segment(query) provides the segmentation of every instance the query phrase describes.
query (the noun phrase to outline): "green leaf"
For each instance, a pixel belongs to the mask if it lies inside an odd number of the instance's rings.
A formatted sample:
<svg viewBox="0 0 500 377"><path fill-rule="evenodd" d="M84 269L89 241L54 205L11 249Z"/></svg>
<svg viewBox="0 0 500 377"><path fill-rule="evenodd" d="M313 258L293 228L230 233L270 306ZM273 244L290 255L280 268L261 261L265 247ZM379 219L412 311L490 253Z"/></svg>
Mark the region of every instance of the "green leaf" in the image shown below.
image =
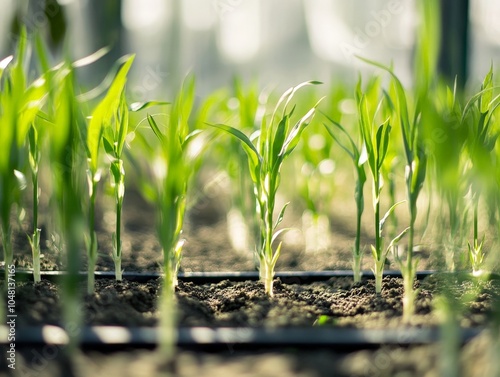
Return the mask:
<svg viewBox="0 0 500 377"><path fill-rule="evenodd" d="M385 214L383 218L380 220L379 225L380 233L382 233L383 228L387 220L398 206L401 204L406 202L406 200L401 200L403 201L399 201L392 205L389 209Z"/></svg>
<svg viewBox="0 0 500 377"><path fill-rule="evenodd" d="M334 132L325 124L323 124L326 129L328 133L351 158L356 165L358 162L360 153L356 144L352 138L342 125L324 114L323 115L348 139L351 149L350 149L343 143L340 140Z"/></svg>
<svg viewBox="0 0 500 377"><path fill-rule="evenodd" d="M406 93L402 84L391 68L385 66L379 63L359 56L356 56L361 60L369 64L377 67L389 73L392 78L393 83L396 91L397 100L397 105L403 136L403 140L406 154L407 158L411 156L412 134L411 125L409 120L407 99L406 98Z"/></svg>
<svg viewBox="0 0 500 377"><path fill-rule="evenodd" d="M407 227L400 233L395 237L392 239L386 250L385 254L387 255L389 251L393 248L393 246L399 242L410 229L410 227Z"/></svg>
<svg viewBox="0 0 500 377"><path fill-rule="evenodd" d="M112 118L120 105L123 91L127 80L127 76L134 59L136 55L129 55L119 59L120 67L113 80L106 95L93 112L88 128L87 135L87 146L89 153L89 168L94 174L97 170L99 148L103 131L103 127L110 124Z"/></svg>
<svg viewBox="0 0 500 377"><path fill-rule="evenodd" d="M301 134L314 117L317 107L320 103L325 97L323 97L298 121L290 131L289 135L284 143L280 153L280 161L283 161L285 157L289 155L295 148L298 144Z"/></svg>
<svg viewBox="0 0 500 377"><path fill-rule="evenodd" d="M148 114L147 117L148 122L152 130L157 137L160 141L162 145L166 145L167 141L167 140L164 134L162 133L153 117L152 116Z"/></svg>
<svg viewBox="0 0 500 377"><path fill-rule="evenodd" d="M382 166L384 161L388 150L389 142L389 135L391 128L388 122L390 120L387 120L378 128L376 137L377 143L377 166L379 171Z"/></svg>
<svg viewBox="0 0 500 377"><path fill-rule="evenodd" d="M491 65L489 71L485 77L482 84L481 89L482 90L486 90L480 97L479 100L479 108L481 113L487 113L489 109L491 100L492 100L492 94L493 96L492 90L488 90L493 88L493 65Z"/></svg>
<svg viewBox="0 0 500 377"><path fill-rule="evenodd" d="M128 133L129 119L129 112L125 98L125 90L123 90L121 95L119 107L117 110L117 114L115 118L115 125L117 128L117 137L115 141L116 143L116 157L121 157L126 138Z"/></svg>
<svg viewBox="0 0 500 377"><path fill-rule="evenodd" d="M118 59L100 84L88 92L79 94L76 98L78 102L87 102L96 99L108 90L109 93L110 88L116 80L117 76L119 75L119 71L123 68L134 55L125 55ZM103 56L96 53L86 58L83 58L81 61L83 65L91 64ZM73 63L73 66L78 65L80 61ZM101 50L105 51L107 48L102 48ZM93 55L96 55L94 60Z"/></svg>
<svg viewBox="0 0 500 377"><path fill-rule="evenodd" d="M112 156L114 156L115 152L114 150L113 141L106 137L103 137L103 143L105 150L106 153Z"/></svg>
<svg viewBox="0 0 500 377"><path fill-rule="evenodd" d="M171 103L170 102L158 101L149 101L145 102L135 102L131 104L130 103L129 110L133 112L136 112L155 106L170 105Z"/></svg>
<svg viewBox="0 0 500 377"><path fill-rule="evenodd" d="M282 118L277 127L275 135L272 141L272 149L271 160L270 162L271 166L277 161L285 140L288 122L289 122L289 116L287 115L283 118Z"/></svg>
<svg viewBox="0 0 500 377"><path fill-rule="evenodd" d="M282 221L284 217L284 214L286 209L290 203L291 202L287 202L282 208L279 214L275 224L273 228L274 231L279 225Z"/></svg>
<svg viewBox="0 0 500 377"><path fill-rule="evenodd" d="M259 169L262 162L262 158L253 144L247 136L243 133L237 129L230 126L225 125L221 124L208 124L211 126L222 130L230 134L238 139L241 143L246 153L248 158L251 177L253 182L259 182Z"/></svg>

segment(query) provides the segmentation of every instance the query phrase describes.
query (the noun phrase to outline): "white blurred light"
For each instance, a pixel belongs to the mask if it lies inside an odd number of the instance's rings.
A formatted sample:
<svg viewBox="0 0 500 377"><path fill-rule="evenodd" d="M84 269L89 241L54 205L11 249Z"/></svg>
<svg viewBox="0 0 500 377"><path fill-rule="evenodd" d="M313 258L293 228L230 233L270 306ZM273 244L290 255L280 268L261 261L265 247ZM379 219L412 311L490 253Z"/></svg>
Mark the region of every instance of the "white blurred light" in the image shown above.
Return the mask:
<svg viewBox="0 0 500 377"><path fill-rule="evenodd" d="M314 1L308 1L304 2L306 22L307 24L310 44L315 54L322 59L329 61L335 61L345 63L346 57L342 49L342 45L351 39L352 33L343 19L339 16L334 2L327 0L318 0Z"/></svg>
<svg viewBox="0 0 500 377"><path fill-rule="evenodd" d="M126 29L133 30L143 30L156 31L170 19L171 1L159 0L122 0L122 12L121 16L123 25Z"/></svg>
<svg viewBox="0 0 500 377"><path fill-rule="evenodd" d="M227 0L220 0L235 4L230 8L226 9L224 13L219 15L220 20L220 24L218 36L218 42L219 48L223 56L228 60L235 63L243 63L248 61L255 57L259 51L261 44L261 26L260 1L256 0L249 0L236 2Z"/></svg>
<svg viewBox="0 0 500 377"><path fill-rule="evenodd" d="M500 16L500 2L488 0L473 0L471 3L471 12L470 16L472 25L475 32L479 34L482 39L493 45L500 45L500 24L499 20Z"/></svg>
<svg viewBox="0 0 500 377"><path fill-rule="evenodd" d="M209 30L214 25L215 21L215 11L210 1L188 0L183 0L181 3L181 11L182 19L185 25L190 29L196 31L202 31Z"/></svg>

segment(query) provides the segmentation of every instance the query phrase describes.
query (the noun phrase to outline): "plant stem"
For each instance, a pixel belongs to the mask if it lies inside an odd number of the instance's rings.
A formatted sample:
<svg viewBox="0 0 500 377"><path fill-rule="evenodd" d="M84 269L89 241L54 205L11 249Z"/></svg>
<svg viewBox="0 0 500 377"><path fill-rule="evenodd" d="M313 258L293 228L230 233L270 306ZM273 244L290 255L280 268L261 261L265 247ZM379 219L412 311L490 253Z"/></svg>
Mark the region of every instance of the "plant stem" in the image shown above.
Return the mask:
<svg viewBox="0 0 500 377"><path fill-rule="evenodd" d="M38 170L34 169L32 173L33 193L32 191L33 209L33 225L32 223L33 231L33 235L31 241L33 264L33 272L34 282L36 283L41 281L40 270L40 229L38 229L38 218L39 196L38 174Z"/></svg>
<svg viewBox="0 0 500 377"><path fill-rule="evenodd" d="M406 267L401 269L402 274L404 282L403 305L403 322L408 323L414 313L415 290L414 290L413 286L415 278L415 265L413 259L413 253L414 229L415 217L412 212L411 219L408 234L408 245Z"/></svg>
<svg viewBox="0 0 500 377"><path fill-rule="evenodd" d="M157 352L163 366L167 367L171 365L174 360L175 352L175 347L177 339L176 324L176 312L177 314L175 295L175 274L172 270L171 266L165 269L165 277L163 281L162 289L160 299L159 339L159 344Z"/></svg>
<svg viewBox="0 0 500 377"><path fill-rule="evenodd" d="M477 249L478 245L478 207L479 205L478 194L476 194L476 198L474 200L473 219L473 234L474 240L473 238L474 245L474 249L478 250Z"/></svg>
<svg viewBox="0 0 500 377"><path fill-rule="evenodd" d="M257 199L259 210L264 212L263 221L263 227L264 233L262 237L262 247L259 258L260 262L259 274L261 279L264 283L265 289L265 293L271 297L273 296L273 280L274 276L273 255L272 243L273 237L273 218L275 199L275 179L269 174L263 181L263 187L260 188L260 192Z"/></svg>
<svg viewBox="0 0 500 377"><path fill-rule="evenodd" d="M87 293L91 295L94 291L95 285L95 278L94 273L96 264L97 256L97 242L95 228L95 206L97 186L97 182L92 175L92 184L89 207L89 216L88 220L90 237L88 248L88 276Z"/></svg>
<svg viewBox="0 0 500 377"><path fill-rule="evenodd" d="M121 229L121 227L122 202L117 197L116 206L116 222L114 246L113 253L113 259L115 266L115 278L118 282L122 280L122 271L121 267L122 255Z"/></svg>
<svg viewBox="0 0 500 377"><path fill-rule="evenodd" d="M375 192L374 201L374 213L375 235L375 272L374 270L375 277L376 293L379 294L381 293L382 283L382 278L384 266L385 259L383 255L382 246L381 232L380 225L380 182L378 176L374 181L374 188Z"/></svg>
<svg viewBox="0 0 500 377"><path fill-rule="evenodd" d="M357 214L355 243L353 251L353 277L355 283L361 281L361 261L362 257L361 250L361 219L363 211L362 203L363 199L363 188L358 186L356 193ZM358 185L360 185L359 180L358 181Z"/></svg>
<svg viewBox="0 0 500 377"><path fill-rule="evenodd" d="M264 261L264 266L261 262L261 267L264 273L263 276L266 294L272 297L273 295L273 287L274 269L272 265L273 253L272 247L273 229L273 207L272 203L273 199L268 198L266 205L266 220L265 224L266 234L265 238Z"/></svg>

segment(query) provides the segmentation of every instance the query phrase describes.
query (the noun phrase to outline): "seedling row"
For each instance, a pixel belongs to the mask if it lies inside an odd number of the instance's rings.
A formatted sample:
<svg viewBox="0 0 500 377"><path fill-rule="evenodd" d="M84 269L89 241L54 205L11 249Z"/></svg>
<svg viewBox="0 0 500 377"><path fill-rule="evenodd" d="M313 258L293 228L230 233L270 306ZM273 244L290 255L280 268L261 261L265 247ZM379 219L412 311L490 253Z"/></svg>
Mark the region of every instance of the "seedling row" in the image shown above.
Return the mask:
<svg viewBox="0 0 500 377"><path fill-rule="evenodd" d="M131 102L127 95L127 78L134 61L133 54L119 58L100 87L84 92L78 80L78 69L100 58L102 51L80 61L65 60L54 66L41 38L22 35L15 54L0 61L0 211L2 248L6 274L15 257L11 234L19 231L16 213L29 212L34 280L40 281L41 235L39 217L40 193L51 198L47 209L55 220L50 232L60 239L68 273L63 286L65 317L78 322L78 274L82 265L82 249L88 258L88 293L92 293L99 246L96 233L96 207L103 201L112 201L115 212L115 230L111 236L116 280L122 280L122 209L130 183L154 206L158 241L163 253L163 292L160 310L170 312L182 255L184 219L197 173L208 166L225 169L232 185L232 208L243 221L266 293L272 297L275 266L283 250L280 236L289 229L281 226L290 201L302 202L314 219L330 213L335 205L335 173L347 165L354 181L341 189L351 191L356 233L351 256L355 280L361 279L362 259L371 255L377 293L381 291L382 275L389 255L397 264L404 278L404 318L409 321L414 311L414 283L417 270L416 246L423 238L423 230L416 225L432 215L438 216L442 224L440 245L449 270L468 269L477 277L490 273L498 261L498 221L500 205L500 157L498 109L500 99L491 68L473 95L438 80L432 61L417 66L414 87L405 87L391 67L359 57L376 72L369 78L359 78L355 86L308 81L292 87L279 96L252 83L247 85L240 80L199 100L196 96L195 78L188 75L171 101ZM367 205L372 205L373 242L362 245L362 215ZM29 51L34 48L38 77L33 80L27 71ZM174 315L162 316L164 330L173 328ZM282 172L287 167L299 167L292 178ZM467 257L468 263L456 265L456 254ZM102 187L107 187L110 196L99 198ZM296 191L286 188L294 180ZM278 207L280 195L288 199ZM398 217L396 211L404 211L406 216ZM489 232L481 232L488 222ZM133 174L136 183L126 179Z"/></svg>

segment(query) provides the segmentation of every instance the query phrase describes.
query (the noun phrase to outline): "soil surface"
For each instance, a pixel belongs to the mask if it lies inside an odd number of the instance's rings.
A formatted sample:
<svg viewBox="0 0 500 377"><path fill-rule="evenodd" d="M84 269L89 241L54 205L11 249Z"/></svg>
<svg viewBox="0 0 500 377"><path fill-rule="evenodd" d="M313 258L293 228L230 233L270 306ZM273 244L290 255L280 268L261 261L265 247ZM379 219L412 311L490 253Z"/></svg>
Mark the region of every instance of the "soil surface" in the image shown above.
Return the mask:
<svg viewBox="0 0 500 377"><path fill-rule="evenodd" d="M78 352L69 363L62 348L56 346L34 347L18 347L17 369L8 374L14 376L66 377L71 376L159 376L163 375L192 376L308 376L313 377L332 376L441 376L446 355L441 344L427 346L401 347L387 346L377 349L344 352L327 348L306 350L294 348L250 351L236 350L228 344L227 350L215 353L200 351L196 352L179 349L174 363L175 374L163 374L163 363L154 350L133 350L114 352L90 351ZM385 277L383 283L382 295L377 295L372 279L353 284L351 278L335 278L328 281L309 284L285 284L275 279L273 299L266 296L261 283L252 281L237 282L223 281L217 284L198 285L180 281L176 291L180 326L249 326L262 327L315 326L320 319L323 326L367 328L402 328L407 325L402 323L402 279ZM157 324L159 314L157 310L160 282L156 280L143 283L97 279L95 295L84 295L86 285L82 283L81 292L84 297L81 309L86 325L152 326ZM494 299L500 297L500 281L495 280L474 284L469 281L431 276L414 284L417 289L416 312L409 325L418 327L439 326L439 312L433 310L432 301L439 292L464 303L457 318L460 325L466 327L484 326L491 322ZM40 283L18 282L16 296L17 326L40 324L61 324L60 293L57 284L44 280ZM487 356L494 348L491 334L486 332L465 346L457 356L465 376L485 376L493 366Z"/></svg>
<svg viewBox="0 0 500 377"><path fill-rule="evenodd" d="M330 326L365 328L394 328L404 326L402 319L402 278L384 277L381 295L376 294L373 279L355 283L349 278L333 278L328 281L309 284L284 284L277 278L274 283L274 295L271 299L265 294L263 285L259 282L250 281L238 282L223 281L217 284L197 284L180 281L176 291L178 307L178 321L181 326L242 326L261 327L312 326L318 319ZM97 279L95 294L85 295L86 283L81 284L81 293L84 298L81 309L86 325L153 326L157 324L158 316L157 304L160 291L160 280L154 280L143 283ZM17 325L61 324L61 308L60 291L56 284L43 280L39 283L21 282L17 284L16 299ZM452 290L441 292L465 302L459 320L463 328L487 325L494 300L500 296L500 281L493 280L475 284L467 281L455 282ZM418 289L415 314L408 325L419 326L432 326L440 324L432 303L444 282L433 276L416 283L414 287Z"/></svg>
<svg viewBox="0 0 500 377"><path fill-rule="evenodd" d="M438 326L442 321L441 312L434 310L434 299L440 294L453 299L458 323L464 327L482 327L490 324L495 298L500 297L500 283L496 281L478 283L450 278L432 277L414 284L418 289L415 314L408 325L402 323L402 279L385 277L381 296L376 294L373 281L369 280L354 284L350 278L334 279L327 282L309 284L275 281L273 298L266 297L261 283L250 281L199 285L180 281L176 291L178 307L179 326L253 326L257 327L326 326L387 329L393 328ZM448 353L440 343L430 346L408 347L383 347L378 349L343 352L326 348L302 350L290 347L252 352L233 349L215 353L179 349L175 358L176 376L332 376L441 376ZM55 346L35 347L19 345L18 349L17 370L8 370L4 356L0 360L0 377L6 371L13 376L61 377L114 376L160 376L162 362L155 351L133 349L117 352L92 350L78 353L69 362L63 349ZM184 235L186 239L181 266L182 271L246 271L255 269L254 257L251 251L236 252L229 239L226 215L217 198L210 197L193 204L186 220ZM83 299L80 309L86 325L155 326L159 317L157 306L161 282L154 280L143 283L97 279L95 294L85 295L86 284L82 283L80 288ZM330 220L330 239L326 248L306 252L300 214L290 208L283 226L298 229L285 234L277 271L351 269L351 251L355 229L344 224L354 224L351 210L339 210ZM157 241L154 220L154 209L132 191L127 193L124 210L123 267L128 272L160 271L163 257ZM16 294L17 326L61 323L61 293L57 284L44 280L39 283L17 281ZM492 371L490 350L500 350L490 341L500 337L486 332L462 348L455 361L465 376L499 376L498 371ZM113 270L111 235L114 229L112 208L101 206L97 218L99 249L98 270ZM47 227L42 226L42 270L63 270L65 257L59 252L61 243L48 234ZM25 234L28 228L14 235L15 263L18 270L31 267L31 251ZM423 247L418 253L420 270L438 268L439 256ZM371 257L366 253L362 269L372 268ZM363 245L374 242L364 232ZM398 269L393 262L386 267ZM42 219L42 223L50 223L50 219Z"/></svg>

